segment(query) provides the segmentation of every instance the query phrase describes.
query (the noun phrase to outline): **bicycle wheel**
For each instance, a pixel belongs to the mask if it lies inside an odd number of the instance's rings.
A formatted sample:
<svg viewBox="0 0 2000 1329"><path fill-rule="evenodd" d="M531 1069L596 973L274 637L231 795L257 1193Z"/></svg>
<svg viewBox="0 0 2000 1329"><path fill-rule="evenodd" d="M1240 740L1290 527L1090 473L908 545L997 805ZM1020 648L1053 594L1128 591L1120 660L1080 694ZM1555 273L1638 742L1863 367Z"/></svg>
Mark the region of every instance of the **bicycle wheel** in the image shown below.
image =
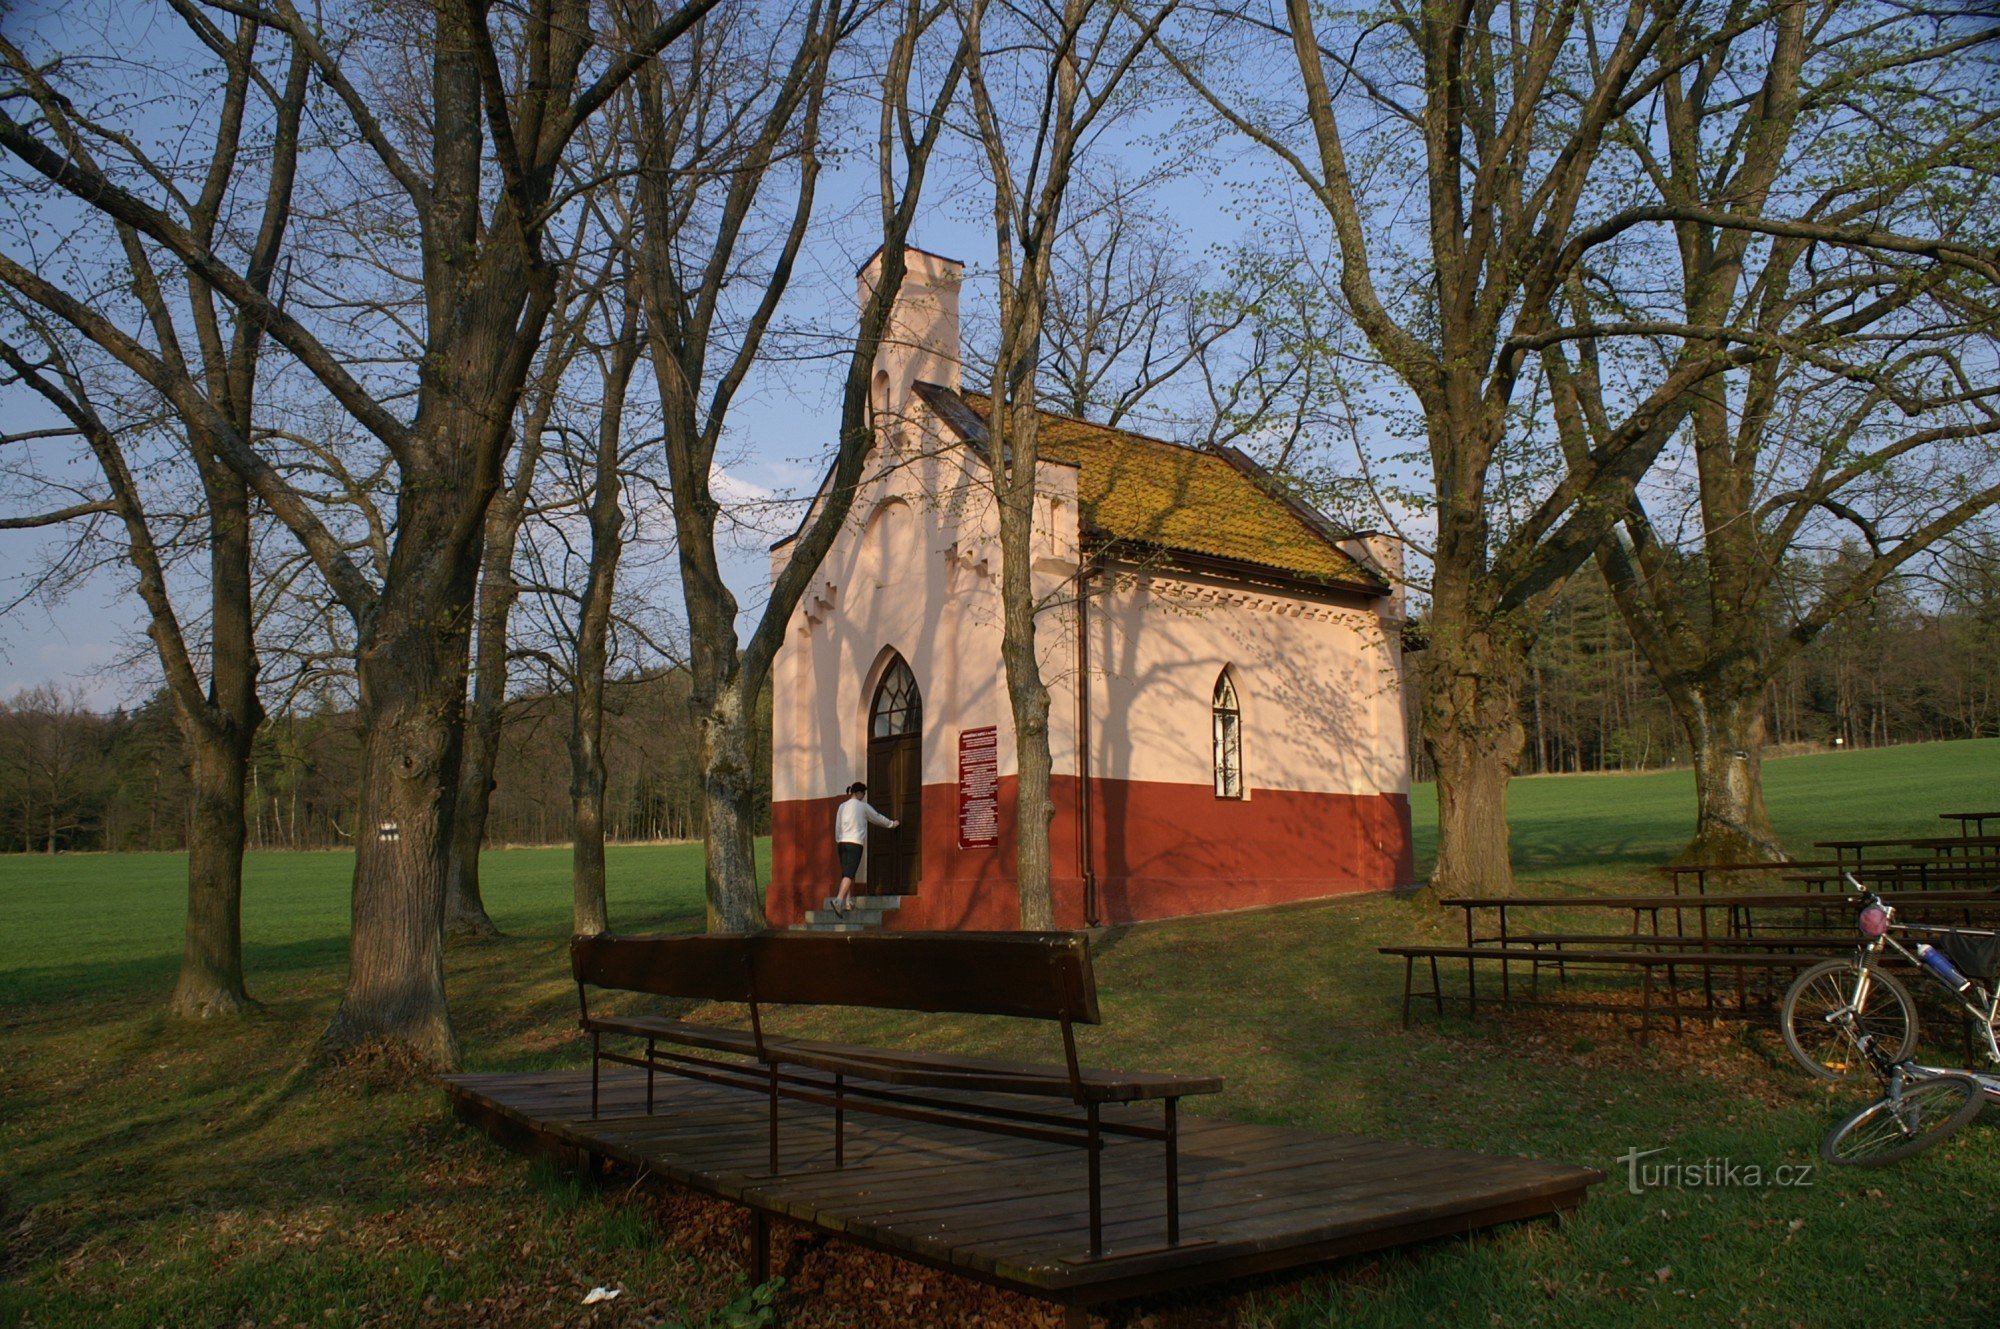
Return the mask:
<svg viewBox="0 0 2000 1329"><path fill-rule="evenodd" d="M1984 1103L1980 1084L1965 1075L1945 1075L1904 1083L1899 1100L1880 1099L1855 1112L1824 1137L1819 1150L1824 1161L1841 1166L1880 1167L1914 1155L1946 1139L1977 1117Z"/></svg>
<svg viewBox="0 0 2000 1329"><path fill-rule="evenodd" d="M1831 959L1804 970L1787 991L1782 1003L1780 1023L1785 1046L1803 1068L1820 1079L1839 1082L1869 1068L1860 1048L1860 1037L1869 1036L1873 1047L1890 1062L1909 1056L1915 1047L1919 1024L1913 999L1898 979L1879 969L1871 970L1869 989L1859 1011L1847 1016L1857 974L1853 961Z"/></svg>

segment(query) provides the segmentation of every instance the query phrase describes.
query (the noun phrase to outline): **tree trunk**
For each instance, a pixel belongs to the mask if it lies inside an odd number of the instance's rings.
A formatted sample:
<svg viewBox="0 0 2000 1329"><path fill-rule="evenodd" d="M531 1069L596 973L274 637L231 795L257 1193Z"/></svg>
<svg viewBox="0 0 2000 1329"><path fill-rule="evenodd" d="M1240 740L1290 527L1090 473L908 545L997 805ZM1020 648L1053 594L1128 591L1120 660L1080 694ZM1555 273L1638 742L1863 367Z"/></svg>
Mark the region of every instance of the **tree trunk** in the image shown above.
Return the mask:
<svg viewBox="0 0 2000 1329"><path fill-rule="evenodd" d="M609 930L606 890L604 809L607 778L602 739L607 639L618 545L615 520L608 549L601 538L594 540L592 564L581 607L568 748L571 761L573 880L573 934L595 936ZM607 483L616 485L615 460Z"/></svg>
<svg viewBox="0 0 2000 1329"><path fill-rule="evenodd" d="M477 632L472 694L447 876L445 915L445 934L456 937L496 937L501 935L485 909L480 880L481 857L496 780L505 711L511 612L521 592L513 570L520 531L539 464L543 436L555 399L555 382L567 357L553 350L547 355L540 386L522 424L519 453L512 482L496 491L487 507L477 606ZM561 351L570 347L571 330L564 326L551 339Z"/></svg>
<svg viewBox="0 0 2000 1329"><path fill-rule="evenodd" d="M1492 628L1449 634L1435 630L1431 647L1425 654L1424 741L1435 768L1439 809L1438 856L1426 893L1432 899L1453 895L1505 895L1513 890L1506 802L1508 784L1518 765L1526 737L1518 716L1518 680L1522 677L1523 647L1499 639Z"/></svg>
<svg viewBox="0 0 2000 1329"><path fill-rule="evenodd" d="M604 377L589 515L591 536L588 571L579 609L569 748L572 770L573 934L597 935L608 929L604 840L606 767L603 750L603 719L609 633L622 541L621 477L619 467L625 398L642 349L637 322L639 299L628 286L619 338L609 371Z"/></svg>
<svg viewBox="0 0 2000 1329"><path fill-rule="evenodd" d="M460 780L460 808L452 822L446 881L444 931L454 938L488 938L502 935L485 908L480 880L480 860L487 826L498 755L498 707L494 707L490 724L475 700L473 721L468 727L465 758Z"/></svg>
<svg viewBox="0 0 2000 1329"><path fill-rule="evenodd" d="M1783 861L1787 856L1768 818L1761 787L1761 753L1765 738L1762 687L1745 690L1713 682L1675 698L1675 710L1688 735L1694 755L1699 816L1695 836L1676 858L1678 864Z"/></svg>
<svg viewBox="0 0 2000 1329"><path fill-rule="evenodd" d="M754 813L755 775L750 753L749 724L755 706L746 704L742 694L743 675L739 672L718 692L711 708L696 710L698 756L703 778L705 821L703 839L706 858L707 928L710 932L759 931L768 924L761 900L755 888Z"/></svg>
<svg viewBox="0 0 2000 1329"><path fill-rule="evenodd" d="M1022 930L1043 931L1055 929L1051 885L1051 825L1055 808L1050 795L1051 761L1048 734L1049 695L1037 671L1026 698L1014 697L1017 735L1023 732L1021 716L1029 716L1026 741L1017 742L1016 873L1019 886L1019 917Z"/></svg>
<svg viewBox="0 0 2000 1329"><path fill-rule="evenodd" d="M453 562L443 550L443 531L425 522L425 515L450 514L443 496L431 514L423 513L422 494L404 494L413 509L397 553L427 548L434 566L393 577L358 646L359 720L363 737L356 831L349 980L341 1002L319 1045L325 1057L374 1056L426 1069L455 1067L459 1052L448 1014L443 971L444 887L463 739L464 672L476 545ZM450 574L437 583L421 574L448 565Z"/></svg>
<svg viewBox="0 0 2000 1329"><path fill-rule="evenodd" d="M489 649L487 633L494 630L494 619L485 605L482 591L479 655L458 789L458 806L451 822L445 893L444 931L449 937L486 938L502 935L485 909L480 881L480 862L495 782L503 712L506 667L505 612L499 614L496 642Z"/></svg>
<svg viewBox="0 0 2000 1329"><path fill-rule="evenodd" d="M169 668L178 724L188 746L192 800L188 839L188 906L182 966L169 1005L170 1013L189 1020L232 1015L254 1005L245 988L241 952L242 860L247 838L246 787L254 738L265 717L257 692L248 486L197 447L209 516L210 604L210 689L206 698L198 694L192 670ZM178 631L156 611L151 630L164 661L174 656L184 667L187 654ZM157 566L148 561L145 576L157 576Z"/></svg>
<svg viewBox="0 0 2000 1329"><path fill-rule="evenodd" d="M247 738L232 732L214 733L195 725L185 725L191 748L192 813L188 847L188 905L182 965L170 1003L170 1013L185 1019L200 1019L237 1014L253 1005L245 989L242 964L240 915L243 855L246 838L244 792L249 746Z"/></svg>
<svg viewBox="0 0 2000 1329"><path fill-rule="evenodd" d="M479 586L477 651L457 807L453 820L446 889L445 932L453 937L495 937L501 934L485 909L480 882L480 862L496 777L505 701L508 627L511 609L519 591L511 570L522 508L511 489L495 494L487 519L487 543ZM533 444L524 444L521 467L532 467Z"/></svg>
<svg viewBox="0 0 2000 1329"><path fill-rule="evenodd" d="M1055 929L1051 882L1051 828L1054 806L1049 793L1052 764L1049 740L1050 696L1040 669L1037 654L1030 563L1032 488L1024 511L1010 516L1003 505L1001 523L1003 559L1002 592L1004 623L1002 649L1011 712L1016 732L1017 775L1015 820L1016 878L1019 895L1019 925L1023 930L1042 931Z"/></svg>
<svg viewBox="0 0 2000 1329"><path fill-rule="evenodd" d="M573 935L595 936L609 930L606 885L604 810L605 768L596 733L583 733L586 724L598 728L597 722L587 720L579 713L571 744L573 775L571 790L573 805Z"/></svg>

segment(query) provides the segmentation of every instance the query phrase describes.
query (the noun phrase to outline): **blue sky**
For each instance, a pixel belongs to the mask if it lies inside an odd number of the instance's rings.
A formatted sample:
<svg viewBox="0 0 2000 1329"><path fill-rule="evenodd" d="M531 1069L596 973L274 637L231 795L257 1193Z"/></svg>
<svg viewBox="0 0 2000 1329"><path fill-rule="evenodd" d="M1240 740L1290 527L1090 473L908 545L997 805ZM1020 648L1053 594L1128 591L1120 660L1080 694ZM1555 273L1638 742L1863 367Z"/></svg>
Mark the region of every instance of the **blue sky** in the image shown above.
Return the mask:
<svg viewBox="0 0 2000 1329"><path fill-rule="evenodd" d="M127 701L153 688L156 679L130 574L115 563L79 580L57 598L35 595L0 616L0 697L50 681L78 686L96 706ZM733 410L722 462L728 478L722 489L759 497L808 491L823 473L836 414L839 365L830 363L773 366L755 376ZM865 207L859 220L834 214L867 194L867 169L830 170L821 190L829 220L801 262L783 318L821 328L852 327L854 269L873 246ZM991 313L993 248L988 191L966 144L933 175L913 243L966 261L971 279L963 301L968 325ZM1238 165L1185 170L1156 190L1157 215L1175 225L1192 252L1230 246L1246 236L1248 225L1237 219L1244 168ZM1096 148L1081 170L1143 174L1157 167L1164 153L1185 169L1194 161L1174 139L1170 112L1149 112ZM727 573L747 616L760 607L767 570L763 547L788 524L784 513L771 513L767 529L743 530L725 553ZM65 537L51 532L0 531L0 606L13 601ZM18 393L0 393L0 414L9 429L25 428L45 414L39 403ZM80 487L101 492L88 459L45 447L46 463L74 472ZM114 9L112 41L140 48L161 30L131 31L135 21ZM67 11L59 7L17 11L9 24L62 22Z"/></svg>

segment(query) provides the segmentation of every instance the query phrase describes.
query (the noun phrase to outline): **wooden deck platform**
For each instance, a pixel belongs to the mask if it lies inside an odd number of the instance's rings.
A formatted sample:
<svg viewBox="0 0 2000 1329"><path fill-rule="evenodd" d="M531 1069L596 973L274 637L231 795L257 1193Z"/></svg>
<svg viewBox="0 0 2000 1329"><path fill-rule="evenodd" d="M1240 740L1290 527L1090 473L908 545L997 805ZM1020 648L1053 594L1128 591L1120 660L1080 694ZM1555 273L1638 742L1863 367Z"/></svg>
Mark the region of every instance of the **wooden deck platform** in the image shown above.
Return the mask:
<svg viewBox="0 0 2000 1329"><path fill-rule="evenodd" d="M589 1118L589 1072L455 1075L443 1082L458 1114L510 1148L560 1156L594 1155L744 1206L755 1215L787 1219L873 1248L1073 1308L1307 1266L1336 1257L1466 1232L1572 1209L1604 1174L1584 1167L1183 1116L1180 1153L1183 1240L1165 1249L1160 1151L1144 1142L1114 1141L1104 1152L1107 1257L1088 1260L1084 1157L1072 1148L862 1115L847 1118L846 1167L833 1169L831 1112L788 1102L782 1112L781 1174L767 1171L765 1102L759 1095L670 1076L658 1077L654 1116L644 1115L644 1074L606 1068L602 1117Z"/></svg>

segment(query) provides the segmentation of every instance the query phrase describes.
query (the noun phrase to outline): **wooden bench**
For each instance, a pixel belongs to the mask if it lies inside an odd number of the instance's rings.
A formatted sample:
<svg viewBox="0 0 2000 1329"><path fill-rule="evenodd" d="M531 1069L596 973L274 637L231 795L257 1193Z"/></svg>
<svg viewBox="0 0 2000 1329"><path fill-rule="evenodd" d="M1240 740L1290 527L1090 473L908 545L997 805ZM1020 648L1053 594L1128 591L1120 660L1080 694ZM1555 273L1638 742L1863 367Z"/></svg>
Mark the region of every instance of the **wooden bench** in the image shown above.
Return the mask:
<svg viewBox="0 0 2000 1329"><path fill-rule="evenodd" d="M1101 1154L1109 1135L1163 1143L1167 1246L1180 1246L1177 1103L1183 1096L1220 1091L1220 1077L1112 1071L1083 1067L1078 1058L1074 1026L1101 1023L1086 940L1069 934L929 934L817 935L761 933L661 938L577 937L570 947L584 1029L592 1038L592 1115L597 1116L600 1062L624 1063L647 1071L647 1113L653 1110L655 1073L666 1072L757 1091L767 1098L770 1170L779 1173L780 1102L810 1103L833 1110L835 1168L844 1167L846 1113L863 1112L1078 1147L1086 1152L1091 1258L1103 1258ZM764 1032L765 1009L775 1005L838 1006L1044 1020L1060 1026L1062 1062L1039 1064L777 1037ZM608 1014L591 1009L592 989L743 1005L748 1009L749 1029L692 1022L665 1015ZM1158 1122L1102 1111L1111 1104L1161 1103ZM644 1040L642 1056L603 1049L605 1035Z"/></svg>
<svg viewBox="0 0 2000 1329"><path fill-rule="evenodd" d="M1402 1022L1407 1029L1413 997L1430 997L1441 1016L1444 999L1438 960L1465 960L1469 973L1476 962L1535 964L1560 961L1568 965L1637 969L1642 975L1640 1041L1643 1047L1648 1041L1655 1004L1655 971L1665 967L1670 975L1666 988L1677 1024L1680 1015L1670 976L1676 968L1799 970L1821 962L1827 955L1787 951L1689 950L1671 946L1655 949L1630 948L1631 937L1620 937L1621 947L1548 951L1532 945L1435 946L1431 945L1383 946L1378 952L1405 960ZM1543 1002L1534 1004L1621 1013L1631 1008L1601 1003ZM1430 992L1414 992L1414 966L1421 960L1429 963L1432 985ZM1469 982L1465 998L1469 1015L1477 1016L1476 988ZM1515 1003L1510 991L1501 998L1501 1006Z"/></svg>

